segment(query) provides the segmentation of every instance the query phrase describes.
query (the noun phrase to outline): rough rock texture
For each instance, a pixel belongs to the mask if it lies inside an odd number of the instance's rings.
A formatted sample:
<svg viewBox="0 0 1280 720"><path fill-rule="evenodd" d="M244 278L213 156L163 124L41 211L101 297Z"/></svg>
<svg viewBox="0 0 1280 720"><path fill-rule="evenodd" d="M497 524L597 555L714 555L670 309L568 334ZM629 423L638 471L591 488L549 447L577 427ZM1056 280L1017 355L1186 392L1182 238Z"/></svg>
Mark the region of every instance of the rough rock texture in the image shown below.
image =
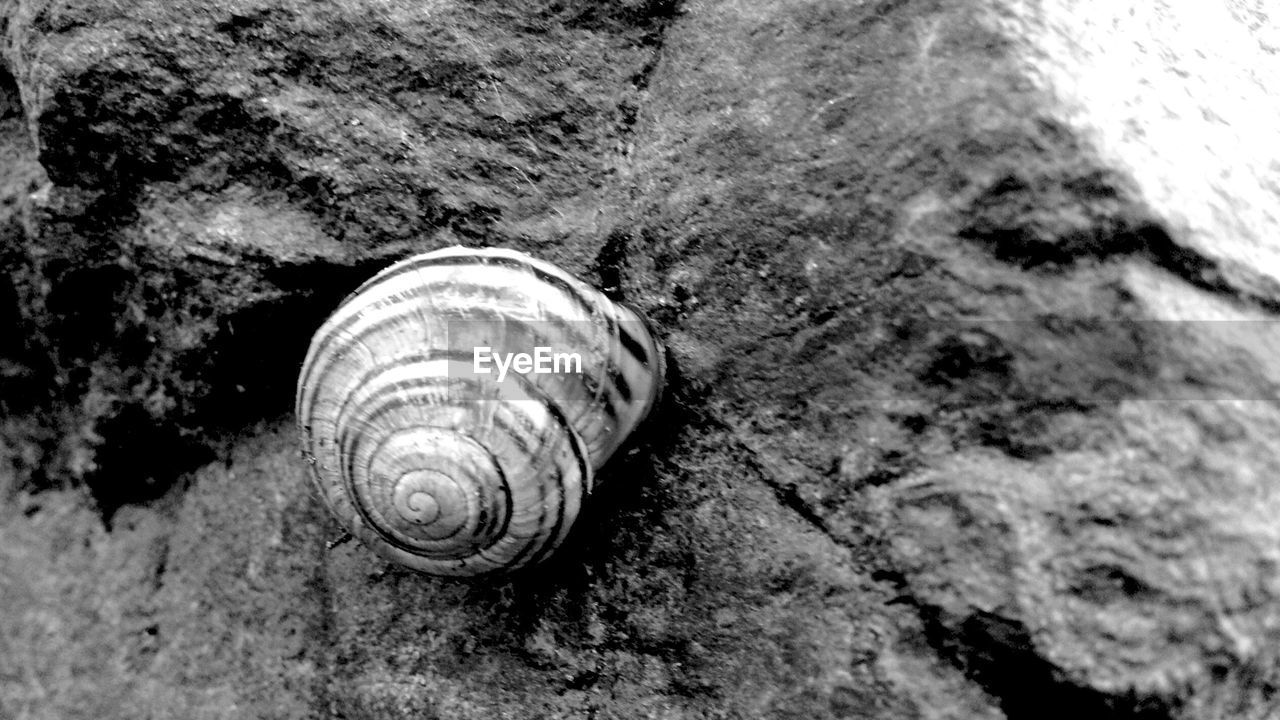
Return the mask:
<svg viewBox="0 0 1280 720"><path fill-rule="evenodd" d="M1280 24L1254 2L707 0L452 2L242 0L232 3L0 0L0 448L0 717L709 718L1265 718L1280 716L1280 447L1279 372L1280 214ZM671 348L673 392L659 427L614 466L568 549L540 569L466 583L425 578L384 564L356 544L325 547L339 532L309 493L287 414L306 338L342 295L392 258L453 243L518 247L559 263L647 312Z"/></svg>

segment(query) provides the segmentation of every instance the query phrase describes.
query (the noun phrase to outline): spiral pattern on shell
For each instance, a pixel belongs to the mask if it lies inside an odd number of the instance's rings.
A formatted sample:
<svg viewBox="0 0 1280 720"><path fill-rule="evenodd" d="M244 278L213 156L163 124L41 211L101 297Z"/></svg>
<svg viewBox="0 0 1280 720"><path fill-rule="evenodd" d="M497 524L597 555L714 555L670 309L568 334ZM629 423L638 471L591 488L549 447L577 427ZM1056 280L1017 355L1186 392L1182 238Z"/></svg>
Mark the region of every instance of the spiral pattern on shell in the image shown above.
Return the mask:
<svg viewBox="0 0 1280 720"><path fill-rule="evenodd" d="M594 475L659 402L664 374L663 351L643 317L552 265L514 251L455 247L410 257L382 271L348 297L315 334L298 379L296 412L312 479L327 507L351 534L388 559L421 571L442 575L472 575L535 564L562 544L592 487ZM580 358L579 372L540 372L512 367L506 375L477 373L478 348L490 348L490 358L528 352L540 347L569 350Z"/></svg>

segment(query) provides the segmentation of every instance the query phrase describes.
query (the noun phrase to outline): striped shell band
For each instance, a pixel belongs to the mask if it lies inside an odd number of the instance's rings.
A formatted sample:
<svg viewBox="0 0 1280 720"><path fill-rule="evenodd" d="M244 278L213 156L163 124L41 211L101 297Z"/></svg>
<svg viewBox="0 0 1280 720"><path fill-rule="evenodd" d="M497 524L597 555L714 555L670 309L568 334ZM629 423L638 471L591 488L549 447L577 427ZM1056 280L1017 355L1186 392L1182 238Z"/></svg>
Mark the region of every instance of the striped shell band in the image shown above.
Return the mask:
<svg viewBox="0 0 1280 720"><path fill-rule="evenodd" d="M296 412L313 482L329 510L357 538L389 560L435 575L473 575L537 563L562 543L592 487L593 476L658 403L664 374L663 350L641 316L552 265L514 251L455 247L410 257L382 271L349 296L315 334L298 379Z"/></svg>

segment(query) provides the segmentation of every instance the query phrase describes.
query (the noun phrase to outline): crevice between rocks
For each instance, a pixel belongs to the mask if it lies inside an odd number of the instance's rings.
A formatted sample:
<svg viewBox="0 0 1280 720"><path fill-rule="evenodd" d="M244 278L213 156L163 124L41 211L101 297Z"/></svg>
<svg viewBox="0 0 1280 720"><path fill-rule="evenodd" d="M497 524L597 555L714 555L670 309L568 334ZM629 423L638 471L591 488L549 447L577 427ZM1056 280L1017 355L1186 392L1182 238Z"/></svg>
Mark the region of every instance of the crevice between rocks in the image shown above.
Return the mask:
<svg viewBox="0 0 1280 720"><path fill-rule="evenodd" d="M1076 161L1059 170L1043 159L1027 160L1029 170L1004 173L983 187L965 205L966 220L957 230L957 237L979 244L996 259L1029 272L1062 272L1086 261L1101 263L1124 257L1140 257L1180 278L1193 287L1220 296L1251 303L1268 312L1280 313L1280 301L1234 285L1220 262L1175 239L1166 224L1143 203L1127 179L1112 170L1088 166L1078 167ZM1062 145L1061 153L1078 153L1082 150L1069 138L1068 131L1046 121L1040 131L1046 146Z"/></svg>
<svg viewBox="0 0 1280 720"><path fill-rule="evenodd" d="M893 604L913 606L923 624L926 640L939 656L955 667L996 701L1008 720L1039 720L1047 716L1099 720L1172 720L1179 707L1170 699L1132 693L1113 695L1074 683L1036 652L1029 630L1016 620L977 610L963 618L948 618L941 608L922 602L913 593L908 579L898 571L880 570L872 574L873 579L890 587L894 592Z"/></svg>
<svg viewBox="0 0 1280 720"><path fill-rule="evenodd" d="M1046 716L1046 708L1052 708L1054 716L1088 718L1092 720L1172 720L1176 706L1162 698L1130 695L1114 696L1072 682L1036 652L1030 634L1021 623L990 613L977 612L957 622L946 622L942 609L919 600L903 573L884 569L871 572L871 579L893 590L890 604L911 606L923 624L926 639L937 654L994 699L1009 720L1038 720ZM821 515L798 495L795 488L778 483L762 458L748 445L737 443L738 459L769 488L782 506L791 511L837 546L859 555L863 554L851 541L834 533ZM718 425L728 437L741 437L729 424L717 417L711 424Z"/></svg>
<svg viewBox="0 0 1280 720"><path fill-rule="evenodd" d="M630 78L634 96L640 96L647 91L654 73L660 63L671 26L683 11L683 0L654 0L648 5L649 17L654 19L653 27L641 38L641 45L650 48L649 56L640 68ZM635 125L638 119L640 106L630 98L620 103L619 110L621 114L619 136L620 144L626 148L635 133Z"/></svg>
<svg viewBox="0 0 1280 720"><path fill-rule="evenodd" d="M1072 681L1037 652L1029 630L1018 620L979 610L964 618L948 617L943 609L922 600L914 591L907 577L897 570L881 568L870 573L870 578L892 590L890 604L911 606L921 622L931 649L992 698L1010 720L1038 720L1046 716L1046 708L1052 708L1055 716L1111 720L1173 720L1178 709L1176 702L1166 698L1132 693L1117 695L1105 693ZM795 488L777 481L766 460L744 440L736 441L733 455L770 489L780 504L836 545L863 559L867 556L866 549L835 532L816 509L802 499ZM706 419L706 424L722 430L726 437L742 438L743 434L721 417Z"/></svg>
<svg viewBox="0 0 1280 720"><path fill-rule="evenodd" d="M721 418L717 417L707 424L715 426L728 437L736 438L735 442L738 460L742 463L771 490L775 497L782 506L793 512L808 524L839 546L849 548L848 543L840 540L832 531L822 516L800 496L795 486L778 482L759 453L743 440L743 432Z"/></svg>
<svg viewBox="0 0 1280 720"><path fill-rule="evenodd" d="M651 78L661 58L670 27L683 11L683 0L652 0L646 8L646 14L655 21L651 30L644 37L641 43L652 48L650 58L632 78L632 83L636 89L642 91L648 88Z"/></svg>

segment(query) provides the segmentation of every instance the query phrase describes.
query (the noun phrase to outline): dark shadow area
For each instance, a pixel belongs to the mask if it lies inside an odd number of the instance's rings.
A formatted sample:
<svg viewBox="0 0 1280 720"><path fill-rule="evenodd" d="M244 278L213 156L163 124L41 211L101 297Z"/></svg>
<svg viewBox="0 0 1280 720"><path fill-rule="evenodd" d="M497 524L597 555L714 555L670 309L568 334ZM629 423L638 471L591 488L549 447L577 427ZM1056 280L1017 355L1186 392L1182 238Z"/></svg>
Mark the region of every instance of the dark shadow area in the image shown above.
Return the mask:
<svg viewBox="0 0 1280 720"><path fill-rule="evenodd" d="M184 475L213 460L242 429L265 419L287 416L292 412L298 373L313 332L348 293L373 271L367 267L337 267L323 266L278 273L277 282L290 285L305 277L313 288L255 304L217 319L217 330L203 348L176 359L172 371L187 382L192 394L184 399L181 408L162 415L149 411L137 397L99 424L95 431L103 438L94 458L98 469L86 480L109 527L112 515L124 505L146 503L159 499ZM135 362L143 364L146 355L140 355Z"/></svg>
<svg viewBox="0 0 1280 720"><path fill-rule="evenodd" d="M896 572L879 571L874 578L900 588L899 602L916 606L924 625L928 642L939 654L995 698L1008 720L1041 720L1045 718L1087 718L1091 720L1171 720L1179 708L1170 700L1155 696L1109 695L1075 684L1037 653L1027 629L1018 622L991 614L978 612L961 621L958 628L949 627L938 608L916 603L905 578Z"/></svg>
<svg viewBox="0 0 1280 720"><path fill-rule="evenodd" d="M15 79L4 64L0 62L0 120L22 116L22 106L20 92Z"/></svg>

